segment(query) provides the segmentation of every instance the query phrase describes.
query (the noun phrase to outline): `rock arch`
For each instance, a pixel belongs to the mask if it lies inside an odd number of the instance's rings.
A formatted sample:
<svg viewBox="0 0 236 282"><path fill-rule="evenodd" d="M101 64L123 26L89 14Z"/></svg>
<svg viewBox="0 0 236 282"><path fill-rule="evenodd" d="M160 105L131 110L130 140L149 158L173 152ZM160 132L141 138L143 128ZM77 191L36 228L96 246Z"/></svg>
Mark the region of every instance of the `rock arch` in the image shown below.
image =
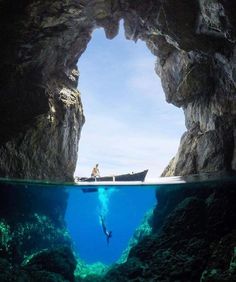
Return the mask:
<svg viewBox="0 0 236 282"><path fill-rule="evenodd" d="M162 175L184 175L199 172L236 169L235 134L236 109L235 86L236 81L235 68L235 51L236 29L234 14L235 6L233 1L222 2L217 0L181 1L170 0L162 1L96 0L78 1L74 0L60 1L44 1L26 0L19 2L1 0L0 31L2 39L0 55L1 62L0 105L1 118L0 123L1 132L0 139L0 175L14 177L65 180L72 179L76 163L78 143L82 126L84 122L83 110L79 92L76 88L79 74L76 64L91 38L91 33L96 26L103 27L108 38L112 39L117 33L119 20L123 17L127 39L135 40L141 39L146 41L148 47L157 56L156 71L161 78L167 101L184 109L187 130L182 138L178 153Z"/></svg>

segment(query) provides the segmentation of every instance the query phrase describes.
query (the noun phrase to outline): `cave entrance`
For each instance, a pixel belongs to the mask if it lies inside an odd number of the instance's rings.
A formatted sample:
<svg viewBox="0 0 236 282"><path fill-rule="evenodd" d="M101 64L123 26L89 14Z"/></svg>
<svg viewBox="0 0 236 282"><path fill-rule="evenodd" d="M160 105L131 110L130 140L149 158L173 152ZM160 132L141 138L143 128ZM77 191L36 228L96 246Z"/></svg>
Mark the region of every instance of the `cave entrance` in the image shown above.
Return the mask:
<svg viewBox="0 0 236 282"><path fill-rule="evenodd" d="M143 41L139 40L135 43L125 39L123 27L120 24L120 33L112 40L106 40L103 29L96 29L93 33L92 39L78 63L78 68L80 72L79 84L86 121L82 131L79 146L78 161L75 175L82 176L89 176L94 165L99 162L102 175L109 175L149 169L148 177L155 178L159 176L172 157L176 154L181 135L185 131L184 118L182 110L166 102L160 79L155 73L155 56L151 54Z"/></svg>
<svg viewBox="0 0 236 282"><path fill-rule="evenodd" d="M80 177L89 176L94 165L99 162L101 175L112 175L149 169L148 178L158 177L176 152L179 144L180 137L184 130L184 120L182 110L166 103L159 77L155 74L154 67L155 58L141 40L136 43L125 39L123 27L120 25L120 33L112 40L106 40L103 29L96 29L93 34L92 39L78 63L78 68L80 72L79 84L86 122L83 128L79 146L78 163L75 175ZM156 204L155 193L152 189L144 191L137 188L136 191L108 191L95 194L85 195L75 191L70 192L66 217L68 229L75 243L78 254L84 261L91 264L99 261L106 264L110 264L116 262L127 247L130 239L137 228L141 223L146 212ZM101 209L105 209L107 226L113 230L113 237L108 247L102 232L99 217Z"/></svg>

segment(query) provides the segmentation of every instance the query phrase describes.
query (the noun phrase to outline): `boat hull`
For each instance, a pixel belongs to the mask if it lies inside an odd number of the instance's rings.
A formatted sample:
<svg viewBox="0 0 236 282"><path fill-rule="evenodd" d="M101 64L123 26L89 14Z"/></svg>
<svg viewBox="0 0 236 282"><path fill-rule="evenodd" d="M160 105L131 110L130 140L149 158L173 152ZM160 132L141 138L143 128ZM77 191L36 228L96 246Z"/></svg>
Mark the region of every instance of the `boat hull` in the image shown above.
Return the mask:
<svg viewBox="0 0 236 282"><path fill-rule="evenodd" d="M144 170L144 171L136 173L126 174L114 176L108 176L93 178L95 177L85 178L80 178L79 181L82 182L93 182L114 181L144 181L148 170Z"/></svg>

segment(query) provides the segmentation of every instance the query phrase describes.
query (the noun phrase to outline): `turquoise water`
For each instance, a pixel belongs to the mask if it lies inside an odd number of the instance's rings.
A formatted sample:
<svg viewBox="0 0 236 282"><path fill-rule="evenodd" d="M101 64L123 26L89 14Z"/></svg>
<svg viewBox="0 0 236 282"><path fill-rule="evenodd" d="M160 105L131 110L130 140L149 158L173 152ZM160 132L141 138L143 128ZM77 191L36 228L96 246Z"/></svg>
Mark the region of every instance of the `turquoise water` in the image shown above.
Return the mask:
<svg viewBox="0 0 236 282"><path fill-rule="evenodd" d="M147 185L143 186L138 184L132 186L122 185L99 185L95 183L84 186L77 185L74 183L62 183L46 181L41 181L9 179L0 179L0 195L2 194L0 201L0 220L5 217L7 222L13 217L15 222L24 222L20 228L23 229L29 228L27 222L30 221L30 229L33 229L32 225L41 230L30 231L24 230L23 235L21 230L19 236L23 238L26 250L29 244L28 256L36 250L32 245L39 245L42 249L54 247L53 242L55 236L56 240L56 246L65 244L64 238L57 239L59 231L53 232L52 228L61 227L64 220L68 235L72 240L74 253L86 263L89 264L100 262L107 265L114 263L118 260L127 246L136 228L141 224L146 212L154 208L156 204L155 189L156 185ZM101 215L108 231L112 231L112 236L108 243L101 224ZM83 189L94 189L95 186L98 192L84 193ZM41 239L37 236L44 237L44 233L48 233L48 238ZM18 223L14 222L14 226ZM59 218L63 216L64 219Z"/></svg>
<svg viewBox="0 0 236 282"><path fill-rule="evenodd" d="M107 264L111 264L118 260L121 255L123 250L127 247L129 241L138 225L140 225L145 214L148 210L154 207L156 203L155 190L154 186L148 186L144 188L137 185L131 188L128 186L123 186L118 189L110 188L106 189L100 186L97 193L83 193L75 189L69 191L69 195L68 206L65 219L67 224L68 229L75 243L76 250L82 259L88 263L92 263L99 261ZM112 236L107 245L105 233L104 235L100 220L100 215L102 215L105 221L108 230L112 230Z"/></svg>
<svg viewBox="0 0 236 282"><path fill-rule="evenodd" d="M156 189L172 190L184 187L200 187L219 184L223 181L231 180L236 181L235 176L229 175L213 175L205 174L200 176L165 178L159 178L152 182L138 183L133 183L129 185L126 183L82 183L77 184L73 183L62 183L46 181L41 181L4 179L0 178L0 219L0 232L5 228L3 222L7 222L13 228L18 228L16 224L21 223L21 231L15 234L17 240L21 240L24 247L26 249L25 256L39 250L64 244L68 237L72 239L74 251L78 257L88 264L99 262L109 265L116 262L121 257L122 253L127 247L136 229L141 224L146 213L151 209L158 205L158 200L155 193ZM109 230L113 232L108 244L102 227L100 215L104 220L108 232ZM60 239L61 233L60 229L63 224L66 228L64 237ZM60 228L54 233L54 227ZM84 188L89 193L83 193ZM45 237L42 241L40 237ZM10 230L14 233L14 229ZM26 222L31 222L30 225Z"/></svg>

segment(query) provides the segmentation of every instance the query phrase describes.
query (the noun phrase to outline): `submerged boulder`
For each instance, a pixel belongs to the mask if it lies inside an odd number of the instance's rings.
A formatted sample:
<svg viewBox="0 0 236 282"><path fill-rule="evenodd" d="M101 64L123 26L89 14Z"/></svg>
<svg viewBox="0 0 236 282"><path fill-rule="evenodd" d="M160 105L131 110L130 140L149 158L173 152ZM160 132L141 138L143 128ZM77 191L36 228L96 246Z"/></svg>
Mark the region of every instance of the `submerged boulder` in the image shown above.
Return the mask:
<svg viewBox="0 0 236 282"><path fill-rule="evenodd" d="M40 252L36 254L24 265L23 269L36 281L69 281L74 282L74 273L76 266L76 261L71 249L66 247L61 247L63 248L59 248Z"/></svg>
<svg viewBox="0 0 236 282"><path fill-rule="evenodd" d="M27 186L19 186L7 184L6 185L0 184L0 191L1 195L0 202L0 257L5 257L13 263L21 263L25 257L30 255L43 249L59 247L60 246L72 247L72 242L66 227L64 218L65 214L68 194L63 188L51 189L44 187L31 186L29 189Z"/></svg>

